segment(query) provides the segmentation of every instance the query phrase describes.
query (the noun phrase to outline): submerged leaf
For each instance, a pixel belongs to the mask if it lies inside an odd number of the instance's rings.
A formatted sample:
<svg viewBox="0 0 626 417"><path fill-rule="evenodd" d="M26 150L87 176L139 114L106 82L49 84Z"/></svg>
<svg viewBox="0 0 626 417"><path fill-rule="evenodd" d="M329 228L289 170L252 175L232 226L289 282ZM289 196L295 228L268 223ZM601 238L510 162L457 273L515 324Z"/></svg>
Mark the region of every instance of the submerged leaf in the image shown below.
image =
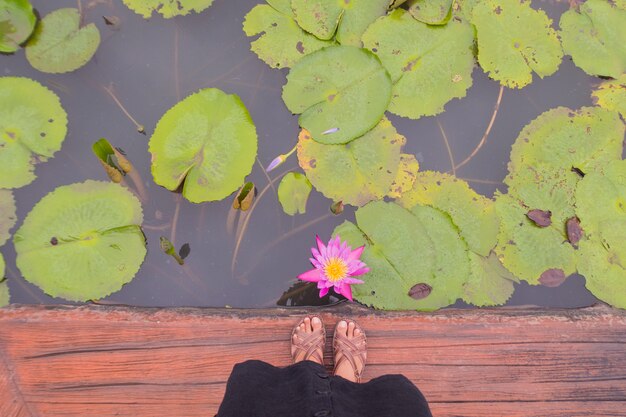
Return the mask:
<svg viewBox="0 0 626 417"><path fill-rule="evenodd" d="M171 18L177 16L183 16L193 12L199 13L208 8L213 2L213 0L123 0L124 4L133 11L147 19L153 15L153 12L157 12L165 18Z"/></svg>
<svg viewBox="0 0 626 417"><path fill-rule="evenodd" d="M0 188L19 188L32 182L35 178L33 171L36 163L45 161L53 156L61 147L67 132L67 115L61 104L57 95L34 80L18 77L0 77Z"/></svg>
<svg viewBox="0 0 626 417"><path fill-rule="evenodd" d="M601 83L597 89L592 92L592 97L597 105L609 110L617 111L621 114L622 118L626 119L626 75L622 75L617 80L608 80Z"/></svg>
<svg viewBox="0 0 626 417"><path fill-rule="evenodd" d="M601 0L587 0L576 9L571 9L563 14L560 19L561 37L564 51L572 57L575 64L590 75L607 76L618 78L626 72L626 22L626 11L624 4L620 5L613 1Z"/></svg>
<svg viewBox="0 0 626 417"><path fill-rule="evenodd" d="M29 0L3 0L0 4L0 52L5 53L12 53L18 50L23 43L27 40L33 31L37 20Z"/></svg>
<svg viewBox="0 0 626 417"><path fill-rule="evenodd" d="M89 180L85 182L59 187L41 199L27 216L13 239L17 254L16 263L25 279L38 286L49 295L75 301L83 301L102 298L120 289L134 277L144 259L146 252L145 238L140 227L143 217L140 203L132 193L118 184Z"/></svg>
<svg viewBox="0 0 626 417"><path fill-rule="evenodd" d="M399 199L399 204L409 209L417 205L428 205L447 213L458 228L461 235L471 250L486 257L496 244L499 226L499 222L495 212L493 201L476 193L466 182L448 174L432 171L418 172L414 186Z"/></svg>
<svg viewBox="0 0 626 417"><path fill-rule="evenodd" d="M251 43L251 50L256 53L258 57L270 66L276 68L291 67L304 56L334 43L321 40L301 29L291 16L268 5L256 5L245 17L243 29L247 36L260 36Z"/></svg>
<svg viewBox="0 0 626 417"><path fill-rule="evenodd" d="M179 255L181 259L186 259L189 255L191 251L189 243L184 243L179 250Z"/></svg>
<svg viewBox="0 0 626 417"><path fill-rule="evenodd" d="M552 22L543 11L531 9L529 0L485 0L476 2L472 9L471 22L476 27L478 48L478 60L481 67L488 73L490 77L498 81L503 85L512 88L521 88L532 82L533 71L542 78L551 75L556 72L561 62L563 54L556 31L551 26Z"/></svg>
<svg viewBox="0 0 626 417"><path fill-rule="evenodd" d="M255 160L257 149L257 136L255 127L246 108L239 97L235 95L229 95L218 89L208 88L193 94L184 99L168 110L158 123L149 143L149 149L152 155L152 174L156 183L170 190L175 190L184 182L182 192L184 197L195 203L220 200L237 190L243 183L245 177L250 173Z"/></svg>
<svg viewBox="0 0 626 417"><path fill-rule="evenodd" d="M301 127L309 131L316 141L327 144L341 144L346 143L364 134L374 127L381 120L388 105L391 94L391 81L387 72L380 63L377 57L365 50L349 46L331 46L306 56L294 66L287 77L287 83L283 89L283 99L289 110L296 114L300 114L299 121ZM334 133L323 135L330 129L337 129Z"/></svg>
<svg viewBox="0 0 626 417"><path fill-rule="evenodd" d="M417 20L430 25L442 25L447 23L450 18L453 0L410 0L408 4L410 14Z"/></svg>
<svg viewBox="0 0 626 417"><path fill-rule="evenodd" d="M452 20L446 26L434 27L417 21L407 12L401 9L396 9L390 15L380 18L369 27L363 36L364 47L376 53L389 73L394 84L389 111L401 116L417 119L425 115L434 115L443 111L444 105L454 98L464 97L472 82L471 76L474 65L473 49L474 35L471 26L464 21Z"/></svg>
<svg viewBox="0 0 626 417"><path fill-rule="evenodd" d="M341 201L345 204L360 206L370 201L381 199L388 193L392 183L397 176L401 155L401 150L406 141L404 137L398 134L389 120L384 118L376 127L357 139L345 145L324 145L313 140L305 129L301 131L298 144L298 159L300 165L315 188L324 195L334 201Z"/></svg>
<svg viewBox="0 0 626 417"><path fill-rule="evenodd" d="M48 73L63 73L73 71L85 65L95 53L100 43L100 34L95 24L91 23L80 28L80 14L78 10L73 8L65 8L56 10L45 16L37 26L33 35L26 47L26 57L31 65L37 70Z"/></svg>
<svg viewBox="0 0 626 417"><path fill-rule="evenodd" d="M11 191L9 190L0 189L0 247L9 239L10 235L9 231L15 224L17 220L16 215L16 209L15 200ZM0 274L0 279L3 277Z"/></svg>
<svg viewBox="0 0 626 417"><path fill-rule="evenodd" d="M400 161L397 175L391 184L388 196L392 198L400 198L405 193L412 189L419 171L419 163L413 154L400 154Z"/></svg>
<svg viewBox="0 0 626 417"><path fill-rule="evenodd" d="M233 209L239 210L246 211L250 208L256 196L256 188L253 182L248 182L241 187L234 200L232 205Z"/></svg>
<svg viewBox="0 0 626 417"><path fill-rule="evenodd" d="M312 189L312 185L304 174L293 172L289 172L282 179L277 190L278 198L285 213L292 216L299 213L302 214L306 213L306 206L309 195Z"/></svg>
<svg viewBox="0 0 626 417"><path fill-rule="evenodd" d="M558 107L545 112L524 127L513 145L508 169L512 173L525 166L563 169L568 170L576 168L586 173L603 166L609 161L621 159L624 134L624 125L617 114L597 107L584 107L578 110L573 110L563 107Z"/></svg>

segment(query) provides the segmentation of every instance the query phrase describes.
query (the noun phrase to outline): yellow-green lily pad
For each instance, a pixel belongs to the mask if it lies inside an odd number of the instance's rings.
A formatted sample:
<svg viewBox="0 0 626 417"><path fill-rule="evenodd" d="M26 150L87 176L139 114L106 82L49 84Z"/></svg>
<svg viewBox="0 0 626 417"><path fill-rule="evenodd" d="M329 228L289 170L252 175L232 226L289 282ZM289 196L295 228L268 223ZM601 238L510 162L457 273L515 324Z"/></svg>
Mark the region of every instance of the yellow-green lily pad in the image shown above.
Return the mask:
<svg viewBox="0 0 626 417"><path fill-rule="evenodd" d="M0 52L5 53L12 53L18 50L23 43L29 38L34 29L37 20L29 0L3 0L0 4Z"/></svg>
<svg viewBox="0 0 626 417"><path fill-rule="evenodd" d="M87 64L95 53L100 43L100 33L94 22L82 27L80 27L80 12L74 8L64 8L56 10L45 16L37 26L33 35L26 46L26 57L30 64L37 70L48 73L63 73L73 71Z"/></svg>
<svg viewBox="0 0 626 417"><path fill-rule="evenodd" d="M619 112L624 119L626 119L626 75L622 75L618 79L612 80L607 80L601 83L592 93L592 97L597 105L606 109Z"/></svg>
<svg viewBox="0 0 626 417"><path fill-rule="evenodd" d="M30 183L35 179L34 168L35 164L44 162L60 149L67 133L67 115L56 94L34 80L18 77L0 77L0 188L18 188Z"/></svg>
<svg viewBox="0 0 626 417"><path fill-rule="evenodd" d="M17 220L16 215L16 206L13 194L10 190L0 189L0 247L9 239L10 235L9 231L15 224Z"/></svg>
<svg viewBox="0 0 626 417"><path fill-rule="evenodd" d="M10 295L8 286L6 280L4 279L5 267L5 262L1 253L0 256L0 308L5 306L10 303Z"/></svg>
<svg viewBox="0 0 626 417"><path fill-rule="evenodd" d="M124 4L131 10L147 19L151 17L155 12L160 14L165 18L171 18L177 16L183 16L193 12L199 13L208 8L213 2L213 0L123 0Z"/></svg>
<svg viewBox="0 0 626 417"><path fill-rule="evenodd" d="M49 295L75 301L83 301L102 298L120 289L134 278L146 254L145 238L140 226L143 220L142 208L138 200L129 190L115 183L89 180L85 182L59 187L42 198L26 217L23 224L15 234L13 240L17 254L16 264L26 280L36 285Z"/></svg>
<svg viewBox="0 0 626 417"><path fill-rule="evenodd" d="M419 163L414 155L410 154L401 154L397 176L392 183L388 195L389 197L397 199L401 198L403 194L410 191L414 186L419 170Z"/></svg>
<svg viewBox="0 0 626 417"><path fill-rule="evenodd" d="M470 260L470 272L468 280L464 285L462 299L467 303L481 307L486 306L495 306L505 304L512 295L514 291L514 283L520 281L504 267L494 253L486 257L481 256L469 251L468 255Z"/></svg>
<svg viewBox="0 0 626 417"><path fill-rule="evenodd" d="M442 25L447 23L451 16L452 5L454 1L452 0L410 0L408 4L409 8L409 12L415 19L427 24L434 25Z"/></svg>
<svg viewBox="0 0 626 417"><path fill-rule="evenodd" d="M341 144L349 142L364 134L378 124L387 108L391 95L391 78L376 56L368 51L353 46L331 46L307 55L296 63L287 77L287 83L283 89L283 99L289 110L296 114L300 114L299 121L301 127L309 131L314 140L325 144Z"/></svg>
<svg viewBox="0 0 626 417"><path fill-rule="evenodd" d="M292 216L299 213L302 214L306 213L306 206L309 195L312 189L312 185L305 175L297 172L289 172L282 179L277 190L278 198L285 213Z"/></svg>
<svg viewBox="0 0 626 417"><path fill-rule="evenodd" d="M626 309L626 265L623 258L616 255L616 248L612 247L607 247L598 239L595 238L591 239L585 239L580 242L578 268L580 273L585 276L586 282L586 287L597 297L603 301L615 307L619 308ZM621 226L621 233L626 232L626 221ZM623 239L621 245L623 248Z"/></svg>
<svg viewBox="0 0 626 417"><path fill-rule="evenodd" d="M152 155L152 174L156 183L172 191L183 185L182 193L185 198L194 203L221 200L239 189L242 185L246 176L250 173L257 153L257 135L255 126L245 106L237 95L229 95L218 89L206 88L187 97L168 110L158 123L150 140L149 149Z"/></svg>

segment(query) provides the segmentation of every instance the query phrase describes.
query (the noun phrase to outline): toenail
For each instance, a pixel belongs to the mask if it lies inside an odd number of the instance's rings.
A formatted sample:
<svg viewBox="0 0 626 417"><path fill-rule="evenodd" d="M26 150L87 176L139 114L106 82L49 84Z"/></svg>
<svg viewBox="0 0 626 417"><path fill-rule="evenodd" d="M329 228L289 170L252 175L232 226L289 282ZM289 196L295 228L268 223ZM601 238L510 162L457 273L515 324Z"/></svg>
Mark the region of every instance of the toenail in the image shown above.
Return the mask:
<svg viewBox="0 0 626 417"><path fill-rule="evenodd" d="M320 324L321 322L319 318L318 317L314 317L312 320L313 323L316 324Z"/></svg>

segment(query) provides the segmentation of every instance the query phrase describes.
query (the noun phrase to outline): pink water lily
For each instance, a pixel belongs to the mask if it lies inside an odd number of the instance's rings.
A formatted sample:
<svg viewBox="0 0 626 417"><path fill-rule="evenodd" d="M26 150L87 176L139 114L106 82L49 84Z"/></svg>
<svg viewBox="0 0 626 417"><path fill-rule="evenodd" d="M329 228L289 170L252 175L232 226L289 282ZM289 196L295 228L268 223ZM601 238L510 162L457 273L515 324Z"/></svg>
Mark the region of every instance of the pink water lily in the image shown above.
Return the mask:
<svg viewBox="0 0 626 417"><path fill-rule="evenodd" d="M316 236L317 248L310 248L314 257L309 260L315 268L308 271L298 276L300 280L317 283L317 287L320 291L319 296L324 297L332 287L335 291L352 301L352 292L351 285L364 283L363 281L352 277L366 274L370 269L359 259L365 247L362 246L354 250L345 242L341 242L339 235L330 240L326 247L318 236Z"/></svg>

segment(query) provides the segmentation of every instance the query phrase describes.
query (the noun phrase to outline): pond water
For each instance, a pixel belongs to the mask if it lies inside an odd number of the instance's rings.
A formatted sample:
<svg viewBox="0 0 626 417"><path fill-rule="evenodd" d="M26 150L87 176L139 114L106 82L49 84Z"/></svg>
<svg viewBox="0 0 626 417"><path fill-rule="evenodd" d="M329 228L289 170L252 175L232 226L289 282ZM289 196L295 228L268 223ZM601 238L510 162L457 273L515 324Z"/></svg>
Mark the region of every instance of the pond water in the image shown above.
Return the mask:
<svg viewBox="0 0 626 417"><path fill-rule="evenodd" d="M269 184L263 168L276 156L294 147L299 130L296 117L290 114L280 97L287 70L272 70L249 50L250 42L241 29L244 16L259 0L218 0L205 12L167 20L157 17L147 21L115 0L82 0L84 22L95 22L102 34L102 42L94 58L84 67L69 74L55 75L40 73L29 65L21 51L11 56L0 55L1 75L31 77L56 92L69 116L69 132L62 149L53 159L36 167L37 181L14 192L18 207L18 226L36 202L57 186L93 179L108 179L90 150L93 142L103 137L124 150L142 177L150 201L143 204L148 251L146 260L134 281L101 302L148 306L203 306L264 307L276 305L282 293L294 284L298 274L310 268L308 258L315 234L328 238L336 225L354 217L354 210L346 209L339 217L329 213L329 200L313 190L305 214L291 217L283 213L273 188L263 191ZM180 99L204 87L215 87L240 96L255 122L259 137L258 162L248 180L254 182L262 193L238 241L226 224L233 199L196 205L152 182L147 142L159 118ZM506 175L510 149L521 128L543 112L557 106L578 107L591 104L590 90L599 79L588 76L565 57L558 73L545 79L538 79L522 90L504 89L499 109L484 146L469 162L455 170L458 177L466 179L479 193L489 196L505 187L501 182ZM501 86L475 67L473 86L464 99L451 101L441 115L413 120L389 116L398 131L409 139L404 152L417 155L423 169L449 171L470 155L489 126ZM583 277L573 276L558 288L534 287L520 283L508 305L533 305L576 308L592 304L598 300L585 289ZM51 298L22 278L15 265L15 252L10 241L1 249L7 263L7 273L13 303L58 303L66 301ZM188 242L192 250L183 267L160 251L159 236L169 237L177 247ZM76 7L76 0L31 0L41 16L61 7ZM332 295L320 300L315 290L301 293L288 304L315 305L338 301ZM554 18L567 9L567 2L534 1ZM147 135L140 133L107 91L108 88L136 121L145 126ZM269 175L274 179L286 170L299 170L295 156ZM119 25L107 26L102 16L119 18ZM448 137L449 153L442 132Z"/></svg>

